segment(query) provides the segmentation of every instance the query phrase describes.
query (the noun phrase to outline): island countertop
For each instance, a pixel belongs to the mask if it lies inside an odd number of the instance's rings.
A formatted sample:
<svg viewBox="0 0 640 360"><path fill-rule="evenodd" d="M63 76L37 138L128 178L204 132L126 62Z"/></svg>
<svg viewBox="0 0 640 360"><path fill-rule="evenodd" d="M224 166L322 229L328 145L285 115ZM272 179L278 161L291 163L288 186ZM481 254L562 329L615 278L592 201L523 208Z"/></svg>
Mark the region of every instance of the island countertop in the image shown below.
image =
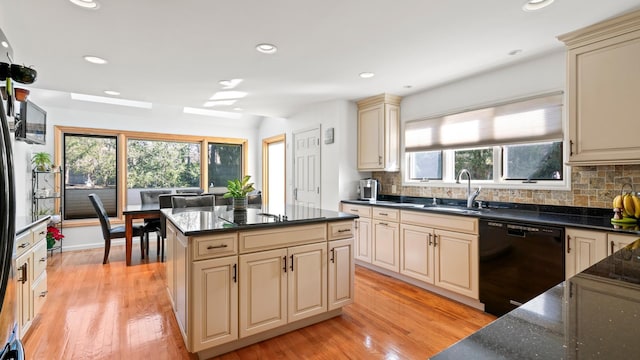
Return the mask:
<svg viewBox="0 0 640 360"><path fill-rule="evenodd" d="M189 236L215 232L234 231L279 226L286 226L345 220L353 220L359 216L330 210L291 205L287 205L280 211L274 211L264 207L250 207L245 210L233 210L233 206L219 206L203 208L174 208L162 209L162 213L185 235Z"/></svg>

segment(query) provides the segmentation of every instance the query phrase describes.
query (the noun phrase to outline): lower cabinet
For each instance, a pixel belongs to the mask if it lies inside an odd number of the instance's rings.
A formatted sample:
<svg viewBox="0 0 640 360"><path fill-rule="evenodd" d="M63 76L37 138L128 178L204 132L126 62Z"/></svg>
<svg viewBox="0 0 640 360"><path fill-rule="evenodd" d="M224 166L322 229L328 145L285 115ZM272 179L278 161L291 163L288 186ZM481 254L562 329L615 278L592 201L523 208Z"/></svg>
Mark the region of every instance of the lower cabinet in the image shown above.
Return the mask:
<svg viewBox="0 0 640 360"><path fill-rule="evenodd" d="M240 271L240 291L242 295L240 302L240 337L245 337L271 329L327 311L327 263L326 259L327 249L327 243L318 243L243 255L239 255Z"/></svg>
<svg viewBox="0 0 640 360"><path fill-rule="evenodd" d="M223 344L225 349L247 345L247 337L264 333L301 320L319 316L353 302L354 282L354 262L353 221L333 222L327 224L286 227L281 236L272 229L220 233L186 237L169 220L167 224L166 267L167 290L188 351L193 352L209 351Z"/></svg>
<svg viewBox="0 0 640 360"><path fill-rule="evenodd" d="M46 238L46 223L41 223L31 228L16 236L16 275L13 280L16 281L18 333L20 338L23 338L31 326L33 321L38 314L44 304L47 294L47 276L46 271L47 261Z"/></svg>
<svg viewBox="0 0 640 360"><path fill-rule="evenodd" d="M373 243L372 264L388 270L399 272L399 224L395 222L391 222L384 220L373 220Z"/></svg>
<svg viewBox="0 0 640 360"><path fill-rule="evenodd" d="M355 238L355 253L354 255L355 259L368 263L371 263L372 259L372 222L370 218L362 217L355 220L355 231L356 229Z"/></svg>
<svg viewBox="0 0 640 360"><path fill-rule="evenodd" d="M631 243L640 238L640 236L636 235L629 235L614 233L610 233L607 235L608 245L608 255L610 255L621 249Z"/></svg>

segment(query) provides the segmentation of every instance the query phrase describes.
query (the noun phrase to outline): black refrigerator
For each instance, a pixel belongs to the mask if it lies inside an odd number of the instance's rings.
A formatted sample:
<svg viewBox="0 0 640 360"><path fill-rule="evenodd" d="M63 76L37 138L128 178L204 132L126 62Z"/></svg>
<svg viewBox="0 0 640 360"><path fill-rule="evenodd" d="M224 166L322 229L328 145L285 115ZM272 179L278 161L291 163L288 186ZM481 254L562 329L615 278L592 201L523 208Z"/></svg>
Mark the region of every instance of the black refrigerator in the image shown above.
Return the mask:
<svg viewBox="0 0 640 360"><path fill-rule="evenodd" d="M3 101L0 101L0 306L0 347L0 360L13 359L24 359L24 351L17 334L17 303L16 282L14 277L15 269L14 247L16 226L16 207L14 167L9 128Z"/></svg>

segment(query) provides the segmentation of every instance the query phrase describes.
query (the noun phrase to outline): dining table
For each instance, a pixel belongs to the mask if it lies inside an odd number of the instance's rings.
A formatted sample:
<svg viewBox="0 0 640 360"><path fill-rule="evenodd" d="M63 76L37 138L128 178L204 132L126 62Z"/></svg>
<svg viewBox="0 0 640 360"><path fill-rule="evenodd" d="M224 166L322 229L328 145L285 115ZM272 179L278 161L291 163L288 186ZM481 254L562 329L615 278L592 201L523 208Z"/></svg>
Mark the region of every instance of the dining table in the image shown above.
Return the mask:
<svg viewBox="0 0 640 360"><path fill-rule="evenodd" d="M161 216L160 207L159 203L153 203L149 204L135 204L127 205L123 213L125 220L126 265L131 266L132 245L133 231L133 221L136 219L159 219Z"/></svg>

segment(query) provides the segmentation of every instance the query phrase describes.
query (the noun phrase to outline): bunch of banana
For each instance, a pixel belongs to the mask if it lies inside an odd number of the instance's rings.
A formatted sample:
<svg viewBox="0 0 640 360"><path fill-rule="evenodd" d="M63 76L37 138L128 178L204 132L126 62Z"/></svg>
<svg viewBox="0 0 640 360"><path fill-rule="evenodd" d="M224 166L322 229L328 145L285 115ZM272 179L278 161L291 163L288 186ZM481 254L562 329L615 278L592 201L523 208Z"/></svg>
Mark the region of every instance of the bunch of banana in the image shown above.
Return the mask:
<svg viewBox="0 0 640 360"><path fill-rule="evenodd" d="M621 222L633 222L637 221L640 217L640 198L634 194L630 193L624 193L615 197L612 204L613 208L615 214L613 220Z"/></svg>

